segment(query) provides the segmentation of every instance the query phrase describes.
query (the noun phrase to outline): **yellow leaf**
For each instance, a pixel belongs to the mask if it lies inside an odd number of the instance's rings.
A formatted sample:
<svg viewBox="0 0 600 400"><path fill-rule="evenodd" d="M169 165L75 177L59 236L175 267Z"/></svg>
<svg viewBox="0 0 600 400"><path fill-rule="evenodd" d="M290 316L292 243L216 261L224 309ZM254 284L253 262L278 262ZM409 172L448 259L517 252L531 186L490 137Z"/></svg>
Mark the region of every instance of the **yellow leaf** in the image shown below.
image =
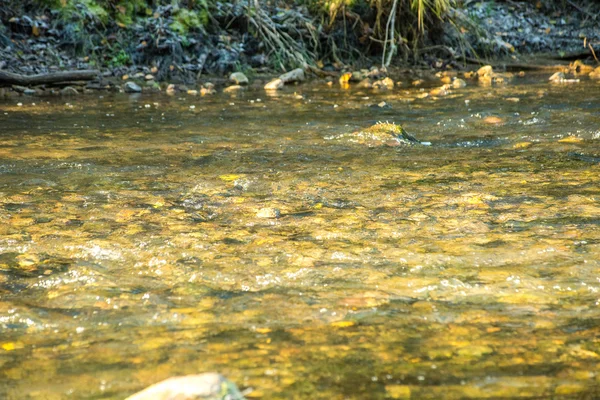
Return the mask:
<svg viewBox="0 0 600 400"><path fill-rule="evenodd" d="M258 328L257 327L256 332L264 334L269 333L272 331L270 328Z"/></svg>
<svg viewBox="0 0 600 400"><path fill-rule="evenodd" d="M573 136L568 136L557 141L560 143L579 143L583 142L583 139L579 137Z"/></svg>
<svg viewBox="0 0 600 400"><path fill-rule="evenodd" d="M8 342L10 343L6 343L2 344L2 348L7 351L11 351L15 349L15 347L14 343Z"/></svg>
<svg viewBox="0 0 600 400"><path fill-rule="evenodd" d="M232 174L227 174L223 175L220 175L219 178L224 181L227 182L235 181L236 179L240 178L240 175Z"/></svg>
<svg viewBox="0 0 600 400"><path fill-rule="evenodd" d="M2 349L3 349L6 351L12 351L18 349L20 349L24 347L23 343L19 342L6 342L1 345Z"/></svg>
<svg viewBox="0 0 600 400"><path fill-rule="evenodd" d="M356 323L353 321L336 321L332 323L331 322L331 326L337 328L344 328L354 326Z"/></svg>
<svg viewBox="0 0 600 400"><path fill-rule="evenodd" d="M533 144L530 142L519 142L513 145L514 150L515 149L524 149L529 147Z"/></svg>
<svg viewBox="0 0 600 400"><path fill-rule="evenodd" d="M401 385L386 385L385 387L386 391L390 398L395 399L410 399L411 395L410 387L409 386Z"/></svg>

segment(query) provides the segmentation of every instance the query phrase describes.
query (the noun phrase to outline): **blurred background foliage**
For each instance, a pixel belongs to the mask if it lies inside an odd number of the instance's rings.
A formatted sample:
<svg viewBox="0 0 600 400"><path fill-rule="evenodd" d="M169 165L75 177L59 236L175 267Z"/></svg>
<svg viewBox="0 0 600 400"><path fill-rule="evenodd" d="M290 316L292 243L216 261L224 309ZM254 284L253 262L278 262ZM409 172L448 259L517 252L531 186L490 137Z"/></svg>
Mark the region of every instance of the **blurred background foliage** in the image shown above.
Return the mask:
<svg viewBox="0 0 600 400"><path fill-rule="evenodd" d="M113 67L154 63L161 59L173 69L185 64L190 71L205 69L219 73L245 65L254 68L267 67L282 70L305 65L371 65L375 62L387 66L392 60L413 63L442 58L455 59L513 52L511 44L483 32L482 28L486 23L481 17L481 7L492 7L502 0L483 2L472 0L236 0L230 1L208 0L2 0L0 11L0 44L8 42L8 32L40 37L52 37L61 50L88 57L95 63ZM573 1L507 0L511 7L520 7L524 4L538 8L572 8ZM479 9L475 18L471 11L474 7ZM477 50L470 46L477 42Z"/></svg>

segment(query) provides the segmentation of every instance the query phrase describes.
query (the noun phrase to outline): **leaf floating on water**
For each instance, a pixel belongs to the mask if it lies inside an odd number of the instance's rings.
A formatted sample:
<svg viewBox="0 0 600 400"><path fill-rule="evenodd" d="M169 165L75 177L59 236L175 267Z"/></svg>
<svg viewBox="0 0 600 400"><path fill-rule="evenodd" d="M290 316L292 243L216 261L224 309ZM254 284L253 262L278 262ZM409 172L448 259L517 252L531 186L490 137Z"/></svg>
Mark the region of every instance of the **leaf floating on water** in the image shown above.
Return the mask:
<svg viewBox="0 0 600 400"><path fill-rule="evenodd" d="M568 136L557 141L560 143L581 143L584 141L583 138L575 136Z"/></svg>
<svg viewBox="0 0 600 400"><path fill-rule="evenodd" d="M23 343L19 342L6 342L1 345L2 349L6 351L11 351L19 349L21 349L24 347Z"/></svg>
<svg viewBox="0 0 600 400"><path fill-rule="evenodd" d="M223 174L225 175L220 175L219 177L222 181L229 182L235 181L237 179L241 177L241 175L231 174Z"/></svg>
<svg viewBox="0 0 600 400"><path fill-rule="evenodd" d="M336 321L330 324L330 325L335 328L344 328L351 327L357 324L353 321Z"/></svg>
<svg viewBox="0 0 600 400"><path fill-rule="evenodd" d="M517 142L519 143L515 143L513 146L514 149L525 149L530 147L533 143L529 142Z"/></svg>
<svg viewBox="0 0 600 400"><path fill-rule="evenodd" d="M411 393L410 388L409 386L401 385L386 385L385 388L387 394L390 398L395 399L410 399L411 397Z"/></svg>
<svg viewBox="0 0 600 400"><path fill-rule="evenodd" d="M487 124L494 125L501 125L505 123L505 122L502 118L495 116L490 116L486 117L481 121Z"/></svg>

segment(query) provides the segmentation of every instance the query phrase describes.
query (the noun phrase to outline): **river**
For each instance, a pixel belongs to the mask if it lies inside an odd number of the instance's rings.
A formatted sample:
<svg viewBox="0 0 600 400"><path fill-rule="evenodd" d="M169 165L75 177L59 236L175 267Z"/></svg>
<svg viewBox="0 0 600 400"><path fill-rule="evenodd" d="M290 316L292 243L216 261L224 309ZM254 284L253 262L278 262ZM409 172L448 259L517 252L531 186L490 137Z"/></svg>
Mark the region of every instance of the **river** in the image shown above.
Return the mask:
<svg viewBox="0 0 600 400"><path fill-rule="evenodd" d="M454 399L477 398L593 399L600 393L600 82L554 85L536 76L493 87L470 85L441 98L423 97L427 91L407 85L385 92L331 87L317 81L269 95L261 90L211 96L99 94L51 99L22 97L0 101L0 397L8 399L121 399L145 386L174 375L219 371L248 391L248 399ZM356 131L380 121L394 122L431 146L369 147L343 139L343 133Z"/></svg>

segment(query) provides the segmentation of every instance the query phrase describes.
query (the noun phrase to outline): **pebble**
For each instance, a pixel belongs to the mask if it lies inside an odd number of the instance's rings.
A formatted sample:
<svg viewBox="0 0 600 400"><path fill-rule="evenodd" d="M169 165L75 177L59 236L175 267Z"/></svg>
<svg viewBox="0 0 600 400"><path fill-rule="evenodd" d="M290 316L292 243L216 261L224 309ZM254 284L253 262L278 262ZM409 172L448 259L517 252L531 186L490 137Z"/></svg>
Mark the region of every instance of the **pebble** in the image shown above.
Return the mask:
<svg viewBox="0 0 600 400"><path fill-rule="evenodd" d="M276 90L280 89L284 87L284 82L279 78L277 78L267 83L264 87L265 90Z"/></svg>
<svg viewBox="0 0 600 400"><path fill-rule="evenodd" d="M446 96L448 93L447 89L443 86L442 87L436 88L430 91L429 94L433 96L439 97L442 96Z"/></svg>
<svg viewBox="0 0 600 400"><path fill-rule="evenodd" d="M504 121L502 118L495 116L488 116L484 118L483 118L482 122L493 125L500 125L504 123Z"/></svg>
<svg viewBox="0 0 600 400"><path fill-rule="evenodd" d="M229 81L233 82L236 85L247 85L249 82L248 77L247 79L246 75L241 72L233 72L229 77Z"/></svg>
<svg viewBox="0 0 600 400"><path fill-rule="evenodd" d="M266 207L258 210L256 214L256 217L260 218L271 219L275 219L280 217L281 213L279 209L270 207Z"/></svg>
<svg viewBox="0 0 600 400"><path fill-rule="evenodd" d="M373 83L373 88L380 89L391 89L393 88L395 84L394 84L393 80L388 77L377 81Z"/></svg>
<svg viewBox="0 0 600 400"><path fill-rule="evenodd" d="M481 78L481 77L490 76L493 74L493 69L491 65L487 65L482 67L476 72L477 76Z"/></svg>
<svg viewBox="0 0 600 400"><path fill-rule="evenodd" d="M233 85L228 87L227 87L222 91L225 93L235 93L246 89L243 86L239 85Z"/></svg>
<svg viewBox="0 0 600 400"><path fill-rule="evenodd" d="M452 83L452 87L457 89L459 88L463 88L467 86L466 82L464 80L457 78Z"/></svg>
<svg viewBox="0 0 600 400"><path fill-rule="evenodd" d="M60 94L63 95L78 95L79 93L76 89L70 86L67 86L60 90Z"/></svg>
<svg viewBox="0 0 600 400"><path fill-rule="evenodd" d="M293 70L283 74L279 77L280 80L284 83L302 82L305 80L305 76L304 71L302 68L297 68Z"/></svg>
<svg viewBox="0 0 600 400"><path fill-rule="evenodd" d="M142 90L140 86L133 82L127 82L124 86L124 91L128 93L140 93Z"/></svg>

